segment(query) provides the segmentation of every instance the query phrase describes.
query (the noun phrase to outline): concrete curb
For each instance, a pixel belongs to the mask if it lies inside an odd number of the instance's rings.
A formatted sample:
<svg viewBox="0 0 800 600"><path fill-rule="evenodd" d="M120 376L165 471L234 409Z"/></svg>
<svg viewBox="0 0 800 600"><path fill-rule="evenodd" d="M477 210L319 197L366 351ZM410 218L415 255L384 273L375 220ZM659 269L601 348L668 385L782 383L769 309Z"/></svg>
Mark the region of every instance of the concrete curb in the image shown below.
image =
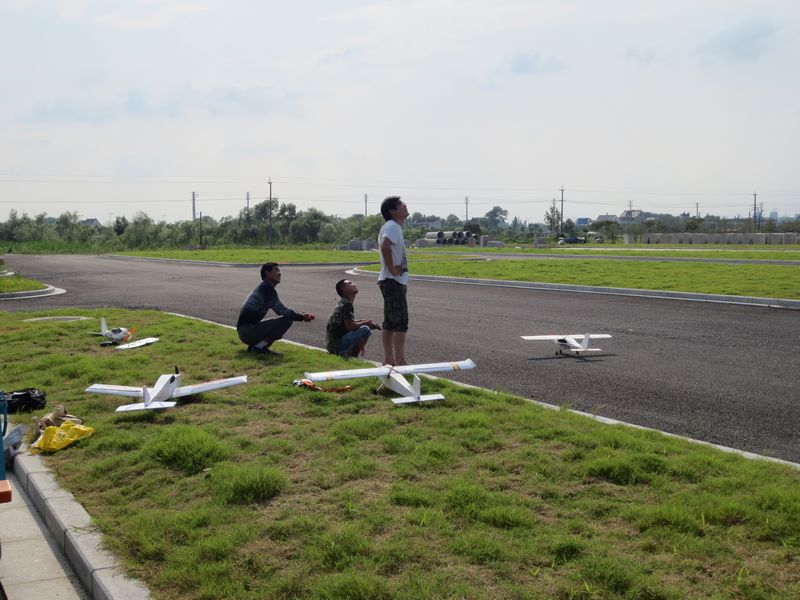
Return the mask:
<svg viewBox="0 0 800 600"><path fill-rule="evenodd" d="M74 570L77 577L92 600L146 600L151 598L149 590L141 583L125 576L115 556L103 548L101 534L84 508L80 505L72 494L62 489L39 456L27 453L27 447L23 447L22 452L16 456L12 467L22 487L55 539L58 546Z"/></svg>
<svg viewBox="0 0 800 600"><path fill-rule="evenodd" d="M48 285L45 289L0 293L0 300L10 300L24 298L36 298L62 294L66 293L66 290Z"/></svg>
<svg viewBox="0 0 800 600"><path fill-rule="evenodd" d="M479 279L470 279L446 276L411 275L410 280L441 282L464 285L474 285L542 290L547 291L561 291L664 299L746 305L796 310L800 310L800 300L695 293L691 292L678 292L624 288L615 288L562 284ZM347 272L352 274L378 277L377 272L355 268Z"/></svg>

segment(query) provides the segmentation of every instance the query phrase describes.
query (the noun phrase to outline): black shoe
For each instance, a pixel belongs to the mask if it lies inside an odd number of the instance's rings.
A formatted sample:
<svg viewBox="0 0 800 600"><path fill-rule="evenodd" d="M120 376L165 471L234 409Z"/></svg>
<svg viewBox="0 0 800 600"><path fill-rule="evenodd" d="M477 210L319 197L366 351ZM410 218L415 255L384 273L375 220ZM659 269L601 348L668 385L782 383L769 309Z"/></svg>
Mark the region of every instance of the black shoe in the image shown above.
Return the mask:
<svg viewBox="0 0 800 600"><path fill-rule="evenodd" d="M258 347L251 345L247 347L247 352L250 352L258 354L271 355L276 355L278 354L271 350L267 347Z"/></svg>

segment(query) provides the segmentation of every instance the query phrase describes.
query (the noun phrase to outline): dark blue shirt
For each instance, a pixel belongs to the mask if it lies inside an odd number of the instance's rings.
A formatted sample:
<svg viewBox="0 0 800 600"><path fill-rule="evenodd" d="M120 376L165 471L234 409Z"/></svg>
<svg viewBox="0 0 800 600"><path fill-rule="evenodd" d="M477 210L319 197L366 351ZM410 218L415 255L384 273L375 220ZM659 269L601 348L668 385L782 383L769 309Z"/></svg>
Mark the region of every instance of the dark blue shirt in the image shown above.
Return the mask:
<svg viewBox="0 0 800 600"><path fill-rule="evenodd" d="M269 309L272 309L276 314L288 317L295 321L303 321L303 315L299 314L283 305L278 296L274 287L267 282L263 282L250 293L241 309L236 326L238 330L242 326L248 326L258 324L264 317Z"/></svg>

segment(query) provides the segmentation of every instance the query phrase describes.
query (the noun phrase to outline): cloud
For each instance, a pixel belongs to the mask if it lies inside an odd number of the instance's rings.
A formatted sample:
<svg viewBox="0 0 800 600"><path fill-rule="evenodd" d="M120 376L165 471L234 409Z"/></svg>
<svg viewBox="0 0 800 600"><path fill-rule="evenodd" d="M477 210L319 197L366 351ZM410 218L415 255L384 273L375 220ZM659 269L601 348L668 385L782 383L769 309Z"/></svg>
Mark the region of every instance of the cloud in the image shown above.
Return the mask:
<svg viewBox="0 0 800 600"><path fill-rule="evenodd" d="M550 58L541 58L538 54L527 52L523 52L517 54L511 58L509 67L512 73L519 76L533 76L555 71L560 70L561 66L557 60Z"/></svg>
<svg viewBox="0 0 800 600"><path fill-rule="evenodd" d="M28 124L69 123L97 124L133 117L176 118L199 112L212 119L229 119L261 117L276 113L297 114L302 111L303 99L301 94L276 93L271 88L259 87L238 88L234 87L218 87L203 91L188 89L175 90L160 99L149 99L142 90L131 90L116 99L104 101L83 102L78 98L37 105L22 119Z"/></svg>
<svg viewBox="0 0 800 600"><path fill-rule="evenodd" d="M703 63L725 62L741 62L757 60L767 52L770 41L778 29L769 22L759 19L753 19L734 28L719 33L698 48L697 55Z"/></svg>
<svg viewBox="0 0 800 600"><path fill-rule="evenodd" d="M631 46L626 50L626 57L642 66L647 67L651 65L656 59L654 51L650 48L643 48Z"/></svg>
<svg viewBox="0 0 800 600"><path fill-rule="evenodd" d="M109 2L105 0L0 0L0 4L5 4L16 10L34 10L53 13L64 19L87 22L116 29L139 30L160 28L168 26L188 15L208 11L213 7L210 1L205 2L184 0L128 0L124 2Z"/></svg>

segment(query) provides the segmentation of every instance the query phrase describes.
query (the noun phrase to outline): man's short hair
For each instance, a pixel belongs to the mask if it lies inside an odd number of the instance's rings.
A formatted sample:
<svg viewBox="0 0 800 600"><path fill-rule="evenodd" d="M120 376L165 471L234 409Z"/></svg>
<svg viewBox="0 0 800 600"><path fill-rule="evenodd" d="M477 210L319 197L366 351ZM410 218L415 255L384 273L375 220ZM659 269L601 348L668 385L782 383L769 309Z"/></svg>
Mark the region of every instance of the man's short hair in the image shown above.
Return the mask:
<svg viewBox="0 0 800 600"><path fill-rule="evenodd" d="M264 264L263 264L260 271L262 281L263 281L267 272L271 272L274 268L279 266L276 262L268 262Z"/></svg>
<svg viewBox="0 0 800 600"><path fill-rule="evenodd" d="M386 221L391 220L390 210L396 210L401 200L401 196L391 196L384 199L381 205L381 213L385 220Z"/></svg>
<svg viewBox="0 0 800 600"><path fill-rule="evenodd" d="M337 294L341 297L343 297L342 291L345 285L347 280L346 279L342 279L337 282L335 287Z"/></svg>

